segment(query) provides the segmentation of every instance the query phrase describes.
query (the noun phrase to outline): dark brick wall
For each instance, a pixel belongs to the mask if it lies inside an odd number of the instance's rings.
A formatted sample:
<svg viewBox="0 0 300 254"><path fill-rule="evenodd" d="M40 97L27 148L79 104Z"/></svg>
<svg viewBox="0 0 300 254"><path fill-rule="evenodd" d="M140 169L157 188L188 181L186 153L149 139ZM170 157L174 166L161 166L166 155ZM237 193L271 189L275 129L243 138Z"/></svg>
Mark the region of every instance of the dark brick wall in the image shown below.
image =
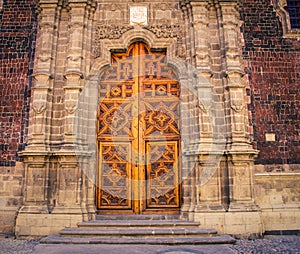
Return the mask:
<svg viewBox="0 0 300 254"><path fill-rule="evenodd" d="M251 103L248 108L252 113L251 125L253 126L254 134L253 146L261 152L256 160L256 164L287 164L300 163L300 95L300 40L284 38L281 23L269 1L255 0L244 0L241 6L241 18L244 22L242 29L244 36L245 44L243 48L243 53L246 69L248 75L250 88L248 92L251 98ZM266 133L275 133L276 137L276 142L266 141L265 136Z"/></svg>
<svg viewBox="0 0 300 254"><path fill-rule="evenodd" d="M14 166L19 159L17 155L18 151L23 150L26 143L30 97L31 91L31 75L33 67L33 63L35 43L36 27L35 0L4 0L2 10L0 10L0 124L0 166Z"/></svg>

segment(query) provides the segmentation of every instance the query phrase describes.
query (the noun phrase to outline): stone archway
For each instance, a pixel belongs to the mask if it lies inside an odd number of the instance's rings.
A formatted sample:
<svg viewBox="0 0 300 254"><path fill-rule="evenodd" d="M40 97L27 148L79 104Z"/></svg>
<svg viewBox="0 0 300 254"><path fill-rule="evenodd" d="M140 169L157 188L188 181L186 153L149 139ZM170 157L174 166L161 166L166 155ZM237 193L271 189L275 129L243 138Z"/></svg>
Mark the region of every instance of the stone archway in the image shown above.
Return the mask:
<svg viewBox="0 0 300 254"><path fill-rule="evenodd" d="M97 133L99 160L99 170L97 200L97 206L101 213L179 213L181 202L181 175L179 155L180 151L180 89L176 73L166 64L166 51L152 52L148 45L142 42L136 42L128 47L127 53L112 53L111 67L102 74L100 79L98 116Z"/></svg>

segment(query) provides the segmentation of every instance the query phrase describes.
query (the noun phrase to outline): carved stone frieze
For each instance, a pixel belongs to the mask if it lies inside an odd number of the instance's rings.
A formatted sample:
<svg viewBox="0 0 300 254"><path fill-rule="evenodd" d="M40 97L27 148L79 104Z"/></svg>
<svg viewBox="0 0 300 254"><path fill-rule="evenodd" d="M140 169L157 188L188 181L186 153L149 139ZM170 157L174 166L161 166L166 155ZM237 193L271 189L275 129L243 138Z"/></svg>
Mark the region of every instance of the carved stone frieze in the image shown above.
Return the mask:
<svg viewBox="0 0 300 254"><path fill-rule="evenodd" d="M157 3L159 4L154 4L153 6L155 10L159 10L163 11L170 10L174 10L175 8L174 9L174 4L170 3Z"/></svg>
<svg viewBox="0 0 300 254"><path fill-rule="evenodd" d="M96 27L95 40L97 42L102 39L118 39L126 32L131 29L133 29L133 26L123 25L100 25Z"/></svg>
<svg viewBox="0 0 300 254"><path fill-rule="evenodd" d="M123 25L117 25L113 24L115 25L99 25L97 26L95 31L94 48L93 52L95 58L99 57L101 53L100 54L101 49L100 44L101 44L101 40L106 39L118 39L126 32L134 28L133 26Z"/></svg>
<svg viewBox="0 0 300 254"><path fill-rule="evenodd" d="M176 51L177 51L176 55L180 58L185 58L185 51L183 45L183 28L178 24L159 24L155 25L143 26L143 28L148 30L155 34L156 37L159 38L176 38L177 40L177 47Z"/></svg>
<svg viewBox="0 0 300 254"><path fill-rule="evenodd" d="M177 24L173 25L165 24L156 24L158 25L154 25L144 26L142 27L152 32L156 35L157 38L182 38L183 34L182 35L182 30L181 26Z"/></svg>

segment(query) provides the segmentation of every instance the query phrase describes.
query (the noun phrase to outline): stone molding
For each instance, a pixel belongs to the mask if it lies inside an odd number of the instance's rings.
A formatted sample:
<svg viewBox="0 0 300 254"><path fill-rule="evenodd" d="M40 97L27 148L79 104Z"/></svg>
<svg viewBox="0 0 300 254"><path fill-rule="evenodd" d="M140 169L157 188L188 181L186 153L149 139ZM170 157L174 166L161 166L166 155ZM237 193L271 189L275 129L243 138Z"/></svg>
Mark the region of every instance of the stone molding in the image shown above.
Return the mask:
<svg viewBox="0 0 300 254"><path fill-rule="evenodd" d="M101 43L103 39L114 40L120 39L127 32L136 28L135 26L127 25L122 25L115 24L111 25L98 25L95 30L94 47L93 53L95 58L101 57ZM149 31L155 35L159 39L168 39L168 38L177 40L177 56L180 58L184 58L184 51L182 45L183 34L181 25L174 25L162 24L160 25L155 25L141 26L141 28Z"/></svg>
<svg viewBox="0 0 300 254"><path fill-rule="evenodd" d="M299 41L300 39L300 30L298 29L292 29L291 27L290 20L290 16L288 12L285 8L287 7L287 0L271 0L271 4L273 4L275 10L281 22L283 30L284 36L290 38L298 38Z"/></svg>

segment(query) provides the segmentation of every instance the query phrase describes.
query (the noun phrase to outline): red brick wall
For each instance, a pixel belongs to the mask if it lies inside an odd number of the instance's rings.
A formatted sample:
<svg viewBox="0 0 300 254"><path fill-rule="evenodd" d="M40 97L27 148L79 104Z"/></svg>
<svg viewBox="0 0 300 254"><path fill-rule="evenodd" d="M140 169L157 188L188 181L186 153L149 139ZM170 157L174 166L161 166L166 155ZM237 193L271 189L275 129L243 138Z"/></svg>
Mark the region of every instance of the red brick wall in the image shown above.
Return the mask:
<svg viewBox="0 0 300 254"><path fill-rule="evenodd" d="M284 38L280 21L269 1L253 0L244 0L241 9L241 17L244 22L242 29L245 42L243 50L244 59L249 81L249 88L248 93L252 99L248 109L252 112L251 126L253 126L254 133L253 140L254 147L260 151L256 164L291 164L300 163L300 95L300 40ZM266 141L265 133L274 133L276 138L275 142Z"/></svg>
<svg viewBox="0 0 300 254"><path fill-rule="evenodd" d="M19 159L17 155L18 151L23 150L26 143L30 97L31 91L31 75L33 66L33 62L35 42L36 27L35 0L4 0L2 10L0 10L0 124L0 166L14 166Z"/></svg>

